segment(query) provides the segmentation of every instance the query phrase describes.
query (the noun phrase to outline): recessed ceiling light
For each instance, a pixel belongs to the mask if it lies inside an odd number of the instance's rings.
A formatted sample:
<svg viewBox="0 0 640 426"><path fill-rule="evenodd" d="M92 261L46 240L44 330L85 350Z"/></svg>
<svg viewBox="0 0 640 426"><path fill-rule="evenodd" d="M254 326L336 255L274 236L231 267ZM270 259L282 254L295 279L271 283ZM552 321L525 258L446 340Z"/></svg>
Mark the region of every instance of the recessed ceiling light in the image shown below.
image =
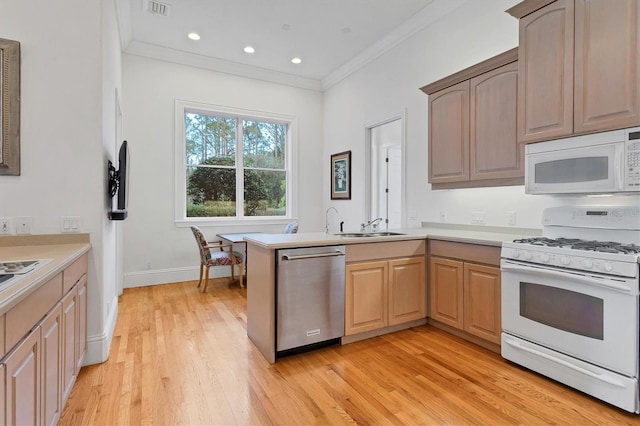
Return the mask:
<svg viewBox="0 0 640 426"><path fill-rule="evenodd" d="M196 32L192 32L188 34L188 38L192 40L200 40L200 38L199 34L195 33Z"/></svg>
<svg viewBox="0 0 640 426"><path fill-rule="evenodd" d="M243 49L245 53L254 53L255 51L255 49L251 46L245 46L247 47L243 47L245 48Z"/></svg>
<svg viewBox="0 0 640 426"><path fill-rule="evenodd" d="M298 57L295 57L291 59L291 62L295 64L299 64L302 63L302 59Z"/></svg>

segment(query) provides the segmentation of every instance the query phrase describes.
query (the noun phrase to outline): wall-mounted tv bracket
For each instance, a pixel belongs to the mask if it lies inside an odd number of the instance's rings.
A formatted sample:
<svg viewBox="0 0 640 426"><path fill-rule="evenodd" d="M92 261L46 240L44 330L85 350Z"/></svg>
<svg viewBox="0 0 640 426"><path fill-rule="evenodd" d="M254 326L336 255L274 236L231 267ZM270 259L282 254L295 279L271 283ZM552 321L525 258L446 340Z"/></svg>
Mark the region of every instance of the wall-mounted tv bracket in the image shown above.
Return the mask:
<svg viewBox="0 0 640 426"><path fill-rule="evenodd" d="M108 159L108 186L107 191L112 199L116 194L120 184L120 177L119 170L116 170L112 162ZM111 220L124 220L127 216L127 211L112 211L114 210L108 212L108 218Z"/></svg>

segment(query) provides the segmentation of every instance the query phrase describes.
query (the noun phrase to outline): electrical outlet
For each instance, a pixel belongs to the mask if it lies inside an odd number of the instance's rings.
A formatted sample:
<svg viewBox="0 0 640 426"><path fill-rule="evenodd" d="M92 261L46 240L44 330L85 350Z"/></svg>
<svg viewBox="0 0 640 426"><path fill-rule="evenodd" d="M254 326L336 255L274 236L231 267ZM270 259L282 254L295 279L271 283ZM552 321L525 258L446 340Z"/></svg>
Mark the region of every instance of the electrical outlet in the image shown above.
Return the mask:
<svg viewBox="0 0 640 426"><path fill-rule="evenodd" d="M443 222L447 222L448 218L448 216L447 211L443 210L441 211L440 212L440 221Z"/></svg>
<svg viewBox="0 0 640 426"><path fill-rule="evenodd" d="M508 225L512 226L516 225L516 212L514 211L509 211L507 212L508 220Z"/></svg>
<svg viewBox="0 0 640 426"><path fill-rule="evenodd" d="M0 218L0 235L7 235L12 234L12 227L11 218L7 217L4 217Z"/></svg>
<svg viewBox="0 0 640 426"><path fill-rule="evenodd" d="M16 226L16 234L31 234L32 224L32 217L17 217L15 218Z"/></svg>
<svg viewBox="0 0 640 426"><path fill-rule="evenodd" d="M486 222L486 212L482 211L474 211L472 212L472 216L471 223L473 224L484 225Z"/></svg>

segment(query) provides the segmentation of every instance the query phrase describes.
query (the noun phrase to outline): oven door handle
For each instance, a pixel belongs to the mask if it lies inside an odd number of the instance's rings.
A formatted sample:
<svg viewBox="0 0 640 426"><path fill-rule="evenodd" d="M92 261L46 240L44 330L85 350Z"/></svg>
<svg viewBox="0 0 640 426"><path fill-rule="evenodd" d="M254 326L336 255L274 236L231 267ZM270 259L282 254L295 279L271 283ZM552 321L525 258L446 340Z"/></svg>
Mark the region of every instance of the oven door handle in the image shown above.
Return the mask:
<svg viewBox="0 0 640 426"><path fill-rule="evenodd" d="M550 276L565 279L572 279L581 283L587 283L596 286L619 290L628 293L633 293L630 287L615 283L611 279L606 282L603 280L591 277L588 275L579 275L558 271L551 269L543 269L522 265L515 263L508 263L503 261L501 265L501 270L505 271L529 273L541 276Z"/></svg>
<svg viewBox="0 0 640 426"><path fill-rule="evenodd" d="M504 342L509 345L515 348L545 359L580 373L609 384L621 388L625 388L625 384L611 378L588 370L556 357L523 345L519 342L508 340L504 340Z"/></svg>

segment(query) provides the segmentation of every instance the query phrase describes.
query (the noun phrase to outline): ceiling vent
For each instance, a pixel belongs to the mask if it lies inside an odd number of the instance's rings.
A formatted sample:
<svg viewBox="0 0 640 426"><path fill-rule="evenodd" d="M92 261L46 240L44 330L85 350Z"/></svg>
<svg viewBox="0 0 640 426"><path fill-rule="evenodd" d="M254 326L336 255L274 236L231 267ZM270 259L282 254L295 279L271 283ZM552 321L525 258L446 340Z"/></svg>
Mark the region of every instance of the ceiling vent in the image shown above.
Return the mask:
<svg viewBox="0 0 640 426"><path fill-rule="evenodd" d="M146 11L151 14L165 16L169 16L171 6L168 4L160 2L153 0L146 0Z"/></svg>

